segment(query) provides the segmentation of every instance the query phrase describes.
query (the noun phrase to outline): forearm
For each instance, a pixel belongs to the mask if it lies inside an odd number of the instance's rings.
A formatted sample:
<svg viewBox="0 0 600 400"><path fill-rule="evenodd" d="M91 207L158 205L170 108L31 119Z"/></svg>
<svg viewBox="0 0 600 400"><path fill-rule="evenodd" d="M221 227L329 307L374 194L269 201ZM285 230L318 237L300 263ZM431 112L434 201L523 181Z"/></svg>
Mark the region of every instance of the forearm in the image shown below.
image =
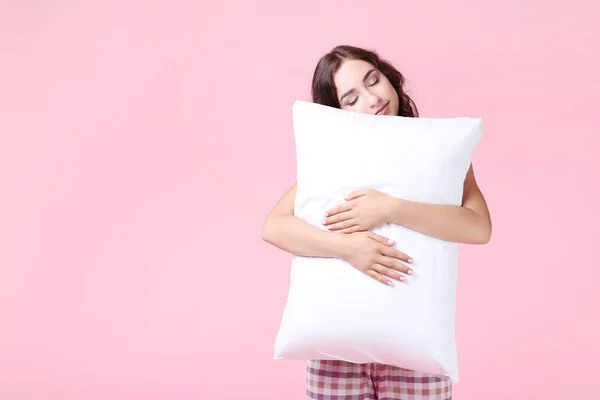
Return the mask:
<svg viewBox="0 0 600 400"><path fill-rule="evenodd" d="M477 214L474 210L466 207L447 205L440 205L421 203L394 198L390 209L389 222L401 225L418 232L446 241L473 244L484 244L489 241L491 234L491 228L486 218Z"/></svg>
<svg viewBox="0 0 600 400"><path fill-rule="evenodd" d="M294 215L278 215L269 217L263 226L262 235L263 240L289 253L301 256L343 258L346 252L344 245L343 234L330 232L316 227Z"/></svg>

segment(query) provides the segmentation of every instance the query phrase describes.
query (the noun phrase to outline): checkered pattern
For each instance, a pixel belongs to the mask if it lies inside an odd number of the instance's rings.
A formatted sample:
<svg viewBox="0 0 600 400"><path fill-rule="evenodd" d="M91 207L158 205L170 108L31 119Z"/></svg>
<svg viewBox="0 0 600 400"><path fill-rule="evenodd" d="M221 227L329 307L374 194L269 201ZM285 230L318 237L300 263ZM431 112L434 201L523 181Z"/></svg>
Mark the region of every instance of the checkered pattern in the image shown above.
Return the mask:
<svg viewBox="0 0 600 400"><path fill-rule="evenodd" d="M307 371L307 399L322 400L451 400L452 385L450 378L443 376L430 375L406 369L374 363L356 364L335 360L314 360L308 362Z"/></svg>

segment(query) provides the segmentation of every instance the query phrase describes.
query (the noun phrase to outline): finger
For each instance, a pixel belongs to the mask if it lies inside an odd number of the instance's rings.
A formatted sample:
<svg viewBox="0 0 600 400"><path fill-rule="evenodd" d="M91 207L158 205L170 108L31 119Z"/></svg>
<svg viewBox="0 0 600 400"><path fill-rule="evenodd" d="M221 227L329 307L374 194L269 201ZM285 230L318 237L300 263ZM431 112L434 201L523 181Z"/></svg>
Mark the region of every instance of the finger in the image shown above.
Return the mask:
<svg viewBox="0 0 600 400"><path fill-rule="evenodd" d="M334 207L325 213L325 217L330 217L337 214L347 211L351 210L353 206L352 204L345 202L339 205Z"/></svg>
<svg viewBox="0 0 600 400"><path fill-rule="evenodd" d="M393 259L388 257L382 256L382 257L377 259L376 261L380 264L388 268L404 273L411 275L415 274L414 273L412 269L405 265Z"/></svg>
<svg viewBox="0 0 600 400"><path fill-rule="evenodd" d="M364 272L366 273L365 274L387 286L391 286L393 285L392 281L391 281L383 276L377 272L373 270L368 270Z"/></svg>
<svg viewBox="0 0 600 400"><path fill-rule="evenodd" d="M343 233L352 233L364 231L365 230L361 229L359 225L355 225L352 227L343 229L338 232Z"/></svg>
<svg viewBox="0 0 600 400"><path fill-rule="evenodd" d="M390 246L394 244L394 242L393 240L383 236L370 232L369 235L369 237L380 243L381 243L387 246Z"/></svg>
<svg viewBox="0 0 600 400"><path fill-rule="evenodd" d="M351 218L351 214L350 211L344 211L324 219L323 224L326 225L330 225L336 223L342 222Z"/></svg>
<svg viewBox="0 0 600 400"><path fill-rule="evenodd" d="M364 190L355 190L348 194L344 199L348 201L351 200L364 196L366 193L366 191Z"/></svg>
<svg viewBox="0 0 600 400"><path fill-rule="evenodd" d="M349 228L357 224L352 220L347 220L342 222L330 225L327 226L327 229L331 231L337 231L342 229Z"/></svg>
<svg viewBox="0 0 600 400"><path fill-rule="evenodd" d="M396 259L404 261L410 264L414 263L411 257L404 253L396 249L387 248L383 248L385 249L382 249L382 254L386 256L396 258Z"/></svg>
<svg viewBox="0 0 600 400"><path fill-rule="evenodd" d="M374 264L371 268L381 275L399 281L403 282L406 278L392 269L380 264Z"/></svg>

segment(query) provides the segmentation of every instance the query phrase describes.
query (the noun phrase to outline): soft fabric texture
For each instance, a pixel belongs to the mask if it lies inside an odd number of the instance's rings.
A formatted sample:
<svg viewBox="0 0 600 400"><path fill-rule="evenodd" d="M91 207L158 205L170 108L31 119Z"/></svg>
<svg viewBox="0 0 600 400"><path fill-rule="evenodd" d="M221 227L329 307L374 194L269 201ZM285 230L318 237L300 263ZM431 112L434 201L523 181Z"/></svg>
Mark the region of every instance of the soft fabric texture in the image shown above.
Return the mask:
<svg viewBox="0 0 600 400"><path fill-rule="evenodd" d="M430 374L446 375L454 382L458 382L458 356L455 337L455 314L458 259L458 244L437 239L395 224L385 224L372 231L395 241L394 247L412 257L415 274L388 287L359 271L341 259L293 256L291 268L289 292L276 340L274 358L279 359L316 360L339 360L356 363L381 363ZM326 211L343 202L346 195L356 189L372 188L392 196L418 202L461 206L464 181L470 165L472 153L480 139L482 132L482 118L461 117L451 118L413 118L362 114L297 100L293 106L293 122L297 159L297 191L295 203L295 215L320 229Z"/></svg>
<svg viewBox="0 0 600 400"><path fill-rule="evenodd" d="M382 364L372 363L357 364L336 360L316 360L308 362L306 382L306 398L315 400L330 399L392 400L406 399L419 400L452 400L452 383L448 377L425 374L415 371Z"/></svg>

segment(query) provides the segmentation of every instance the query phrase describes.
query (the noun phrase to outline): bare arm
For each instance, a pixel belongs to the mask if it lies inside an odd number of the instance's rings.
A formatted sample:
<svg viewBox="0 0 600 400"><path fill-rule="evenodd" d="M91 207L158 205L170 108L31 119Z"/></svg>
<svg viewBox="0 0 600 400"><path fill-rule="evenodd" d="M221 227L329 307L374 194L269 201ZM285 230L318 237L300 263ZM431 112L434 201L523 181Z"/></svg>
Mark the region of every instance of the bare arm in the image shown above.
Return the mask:
<svg viewBox="0 0 600 400"><path fill-rule="evenodd" d="M412 269L397 260L403 261L411 264L413 261L410 256L394 248L393 241L372 232L360 232L353 234L344 234L331 232L318 228L299 218L294 215L294 205L296 194L296 184L283 195L270 212L262 228L262 238L267 242L285 251L296 255L310 257L326 257L343 259L360 271L382 283L388 285L392 284L390 278L401 281L407 279L399 273L413 274Z"/></svg>
<svg viewBox="0 0 600 400"><path fill-rule="evenodd" d="M303 220L294 215L294 203L296 195L296 183L280 198L269 214L262 228L262 239L267 242L287 252L301 256L329 257L342 258L345 253L342 235L324 230L316 227Z"/></svg>
<svg viewBox="0 0 600 400"><path fill-rule="evenodd" d="M419 232L444 240L455 242L473 244L484 244L490 241L492 230L491 219L485 199L476 182L472 164L465 178L462 206L437 205L413 202L401 199L394 199L389 213L389 222L399 224Z"/></svg>

